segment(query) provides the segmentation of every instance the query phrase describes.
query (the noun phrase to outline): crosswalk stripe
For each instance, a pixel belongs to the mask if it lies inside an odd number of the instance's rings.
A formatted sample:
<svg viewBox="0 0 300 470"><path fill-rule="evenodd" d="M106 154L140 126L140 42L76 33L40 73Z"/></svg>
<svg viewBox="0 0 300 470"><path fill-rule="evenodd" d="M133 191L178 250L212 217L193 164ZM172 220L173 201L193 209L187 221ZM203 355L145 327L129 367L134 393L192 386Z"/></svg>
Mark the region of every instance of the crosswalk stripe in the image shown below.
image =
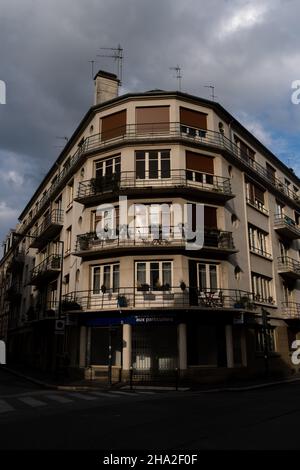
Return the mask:
<svg viewBox="0 0 300 470"><path fill-rule="evenodd" d="M109 393L116 395L120 395L131 396L135 395L135 392L130 392L114 391L110 391Z"/></svg>
<svg viewBox="0 0 300 470"><path fill-rule="evenodd" d="M116 398L116 396L114 396L106 392L100 392L96 391L94 392L95 391L91 392L90 391L91 395L95 395L101 397L112 398Z"/></svg>
<svg viewBox="0 0 300 470"><path fill-rule="evenodd" d="M13 407L8 403L4 400L0 400L0 413L2 413L12 411L14 410L14 407Z"/></svg>
<svg viewBox="0 0 300 470"><path fill-rule="evenodd" d="M136 392L139 396L140 394L155 395L156 393L157 392L145 391L138 391Z"/></svg>
<svg viewBox="0 0 300 470"><path fill-rule="evenodd" d="M44 396L51 400L58 401L56 402L63 403L71 403L74 401L70 399L60 395L56 394L48 394Z"/></svg>
<svg viewBox="0 0 300 470"><path fill-rule="evenodd" d="M85 400L96 400L97 398L97 397L89 395L81 394L83 393L75 393L74 392L70 393L71 396L77 398Z"/></svg>
<svg viewBox="0 0 300 470"><path fill-rule="evenodd" d="M31 397L25 397L23 398L19 398L19 402L20 401L32 407L37 407L46 406L46 403Z"/></svg>

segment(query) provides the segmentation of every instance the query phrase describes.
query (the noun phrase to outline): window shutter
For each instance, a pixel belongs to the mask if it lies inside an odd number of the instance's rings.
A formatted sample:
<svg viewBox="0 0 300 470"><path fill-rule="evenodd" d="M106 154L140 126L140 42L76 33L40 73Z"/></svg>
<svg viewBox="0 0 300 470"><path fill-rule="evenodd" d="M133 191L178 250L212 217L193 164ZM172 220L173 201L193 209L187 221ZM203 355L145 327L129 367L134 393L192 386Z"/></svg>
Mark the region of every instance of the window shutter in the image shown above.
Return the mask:
<svg viewBox="0 0 300 470"><path fill-rule="evenodd" d="M214 161L213 157L210 157L189 151L186 151L186 167L188 170L192 170L211 174L214 174Z"/></svg>
<svg viewBox="0 0 300 470"><path fill-rule="evenodd" d="M161 130L169 130L170 123L169 112L169 106L155 106L151 107L136 107L136 115L137 133L150 133L154 131Z"/></svg>
<svg viewBox="0 0 300 470"><path fill-rule="evenodd" d="M126 132L126 110L125 110L112 114L101 119L101 125L102 141L108 140L117 137L124 135Z"/></svg>
<svg viewBox="0 0 300 470"><path fill-rule="evenodd" d="M189 109L181 107L180 108L180 123L188 127L192 127L194 128L207 130L207 114Z"/></svg>

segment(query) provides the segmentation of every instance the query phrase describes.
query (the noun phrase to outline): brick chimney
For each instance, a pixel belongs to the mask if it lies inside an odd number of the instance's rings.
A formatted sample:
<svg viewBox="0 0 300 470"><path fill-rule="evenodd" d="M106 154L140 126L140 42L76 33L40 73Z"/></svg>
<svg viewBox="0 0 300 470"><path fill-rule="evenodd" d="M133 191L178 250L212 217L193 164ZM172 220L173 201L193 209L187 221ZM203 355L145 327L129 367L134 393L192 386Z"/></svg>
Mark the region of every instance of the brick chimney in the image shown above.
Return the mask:
<svg viewBox="0 0 300 470"><path fill-rule="evenodd" d="M117 97L118 95L119 80L116 75L111 73L100 70L94 78L95 87L94 100L94 105L100 104L110 100Z"/></svg>

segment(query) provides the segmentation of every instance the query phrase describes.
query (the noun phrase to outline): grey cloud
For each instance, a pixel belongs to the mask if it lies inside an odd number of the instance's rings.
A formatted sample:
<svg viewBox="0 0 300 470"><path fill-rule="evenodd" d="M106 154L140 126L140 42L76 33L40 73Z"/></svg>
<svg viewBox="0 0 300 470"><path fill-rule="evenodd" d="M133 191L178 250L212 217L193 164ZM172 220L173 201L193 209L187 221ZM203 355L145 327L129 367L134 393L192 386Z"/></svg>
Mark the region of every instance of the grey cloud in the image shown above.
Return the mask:
<svg viewBox="0 0 300 470"><path fill-rule="evenodd" d="M93 88L89 60L95 58L101 46L115 47L120 42L125 50L123 91L141 91L155 88L176 89L176 80L168 68L179 63L183 69L183 90L206 97L209 91L203 85L214 83L219 101L232 112L247 115L249 124L255 123L261 135L272 136L284 131L295 137L300 126L300 107L290 105L291 81L299 78L298 27L300 4L295 0L200 0L43 0L0 0L0 78L7 82L7 105L0 107L0 172L17 172L25 183L19 189L2 181L0 187L0 204L19 212L59 152L57 136L69 136L92 102ZM2 237L11 224L1 210L0 215L0 236ZM113 61L98 58L96 67L115 71ZM271 140L276 148L276 138Z"/></svg>

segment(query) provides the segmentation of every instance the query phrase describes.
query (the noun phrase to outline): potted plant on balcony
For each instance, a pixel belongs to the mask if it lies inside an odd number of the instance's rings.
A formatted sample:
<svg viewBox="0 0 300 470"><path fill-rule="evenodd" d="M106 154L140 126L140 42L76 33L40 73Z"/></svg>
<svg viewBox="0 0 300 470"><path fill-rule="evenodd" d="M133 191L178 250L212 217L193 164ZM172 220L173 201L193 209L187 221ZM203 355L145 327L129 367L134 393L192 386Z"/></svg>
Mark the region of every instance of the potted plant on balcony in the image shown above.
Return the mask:
<svg viewBox="0 0 300 470"><path fill-rule="evenodd" d="M145 283L143 284L141 284L139 288L138 286L138 290L142 291L143 292L147 292L151 289L150 288L149 284Z"/></svg>
<svg viewBox="0 0 300 470"><path fill-rule="evenodd" d="M234 304L234 308L241 309L245 309L249 310L252 309L252 304L248 296L243 296Z"/></svg>
<svg viewBox="0 0 300 470"><path fill-rule="evenodd" d="M119 294L117 298L117 303L118 307L127 307L128 305L127 299L125 295L123 295Z"/></svg>
<svg viewBox="0 0 300 470"><path fill-rule="evenodd" d="M162 285L161 289L163 292L163 299L166 300L173 300L174 298L174 294L170 292L171 288L171 287L169 283L164 283L166 284Z"/></svg>
<svg viewBox="0 0 300 470"><path fill-rule="evenodd" d="M180 289L184 292L185 291L187 286L186 287L186 283L182 280L180 283Z"/></svg>

